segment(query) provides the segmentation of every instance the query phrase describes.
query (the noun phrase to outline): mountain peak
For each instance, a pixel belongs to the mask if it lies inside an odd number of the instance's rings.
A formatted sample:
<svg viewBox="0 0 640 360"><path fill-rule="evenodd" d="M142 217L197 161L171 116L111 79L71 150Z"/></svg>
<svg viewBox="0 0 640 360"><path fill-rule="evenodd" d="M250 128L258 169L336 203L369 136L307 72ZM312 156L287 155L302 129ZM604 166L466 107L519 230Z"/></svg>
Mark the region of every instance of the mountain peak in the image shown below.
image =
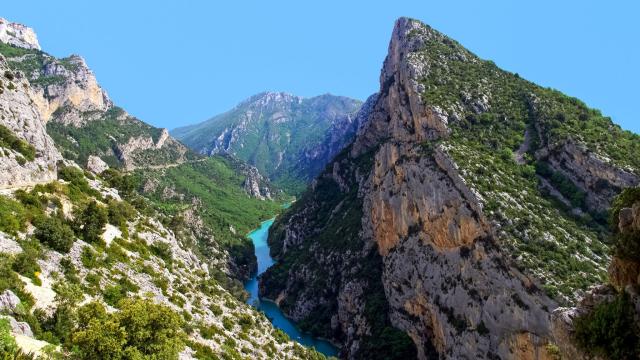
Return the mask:
<svg viewBox="0 0 640 360"><path fill-rule="evenodd" d="M294 95L289 93L283 92L277 92L265 91L252 96L239 104L239 106L249 104L253 104L263 106L268 104L289 103L300 103L303 99L302 97Z"/></svg>
<svg viewBox="0 0 640 360"><path fill-rule="evenodd" d="M39 50L41 49L35 32L32 28L26 26L18 23L14 23L0 17L0 41L12 45L28 49L34 49Z"/></svg>

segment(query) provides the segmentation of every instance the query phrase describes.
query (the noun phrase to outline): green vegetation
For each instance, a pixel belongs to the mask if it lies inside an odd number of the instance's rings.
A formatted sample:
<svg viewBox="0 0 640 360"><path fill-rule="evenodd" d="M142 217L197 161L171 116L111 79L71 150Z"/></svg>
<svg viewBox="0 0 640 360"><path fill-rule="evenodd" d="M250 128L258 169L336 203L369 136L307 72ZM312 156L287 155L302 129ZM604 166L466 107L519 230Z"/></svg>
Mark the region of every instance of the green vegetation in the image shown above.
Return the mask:
<svg viewBox="0 0 640 360"><path fill-rule="evenodd" d="M550 149L551 157L556 148L569 141L587 145L589 149L611 159L616 165L640 168L640 137L622 130L598 112L587 108L582 102L550 89L544 89L513 74L500 70L493 62L481 60L451 39L436 33L419 53L431 63L429 72L421 81L425 88L422 98L430 105L438 106L451 114L455 112L459 120L450 123L451 136L437 144L425 144L426 156L439 144L454 159L466 181L482 195L485 215L501 224L500 240L518 267L540 279L548 294L562 301L570 301L577 290L605 280L608 249L606 242L607 235L602 214L590 211L585 203L586 194L564 174L550 166L548 159L535 152L544 146ZM566 205L542 185L549 184L569 201ZM528 149L519 149L525 141L525 132L529 138ZM513 160L517 152L521 162Z"/></svg>
<svg viewBox="0 0 640 360"><path fill-rule="evenodd" d="M75 161L82 166L86 166L89 155L97 155L111 167L120 168L124 165L119 154L118 146L125 144L131 139L140 137L149 138L155 143L159 139L162 129L153 127L135 118L129 116L120 108L114 107L103 113L88 113L81 115L90 119L80 127L70 126L54 121L47 122L47 131L64 157ZM177 144L172 143L166 145L159 149L133 154L135 161L146 166L174 163L180 160L183 156ZM59 116L69 109L61 108L56 111L53 116ZM186 158L195 160L195 155L187 151ZM92 119L97 116L100 119Z"/></svg>
<svg viewBox="0 0 640 360"><path fill-rule="evenodd" d="M282 209L276 201L263 201L249 197L243 189L242 184L245 178L239 171L239 163L227 157L214 156L201 161L182 164L175 167L159 170L137 170L133 175L140 187L147 182L155 182L154 189L144 194L162 215L163 222L180 237L187 232L192 231L198 241L196 250L206 258L212 258L216 256L212 251L209 243L211 235L222 248L227 250L240 270L240 276L247 275L256 266L252 242L244 235L258 226L261 221L271 217ZM229 280L227 275L215 273L215 268L213 276L238 297L242 297L244 292L239 282ZM182 216L185 211L192 211L202 219L207 228L194 230L191 225L185 223ZM167 197L168 188L174 195ZM235 233L230 230L235 228Z"/></svg>
<svg viewBox="0 0 640 360"><path fill-rule="evenodd" d="M75 239L75 233L71 227L64 218L60 212L52 216L39 218L34 222L35 230L34 235L40 242L60 252L67 253L71 248Z"/></svg>
<svg viewBox="0 0 640 360"><path fill-rule="evenodd" d="M323 300L298 324L302 330L317 336L331 338L335 335L331 327L331 317L337 310L335 288L341 283L357 279L364 283L366 296L364 315L372 333L361 340L358 357L364 359L407 359L416 357L415 345L408 335L392 326L388 314L388 306L382 283L382 260L376 249L372 249L364 258L358 256L356 264L344 264L333 255L361 251L363 246L360 236L362 213L362 199L358 198L355 173L365 173L371 169L370 154L365 154L354 161L353 167L341 168L340 177L348 183L350 191L344 192L332 178L320 176L313 191L308 191L279 218L270 229L269 242L272 254L278 261L261 276L261 284L267 291L263 296L274 299L280 291L288 286L296 291L285 298L281 305L285 312L292 306L297 296ZM310 229L323 229L308 235L298 247L288 249L285 257L282 253L286 225L301 220L296 217L310 203L314 203L314 211L305 211L304 226ZM314 277L306 280L292 274L311 273ZM340 161L348 156L349 147L335 158ZM350 266L359 270L355 273L342 270Z"/></svg>
<svg viewBox="0 0 640 360"><path fill-rule="evenodd" d="M149 358L164 359L176 358L184 346L184 335L181 329L182 325L182 320L180 316L166 306L158 305L148 300L134 299L126 299L119 303L120 311L113 313L107 313L99 303L92 303L85 305L78 309L78 322L74 332L71 336L71 345L78 348L73 352L81 359L145 359Z"/></svg>
<svg viewBox="0 0 640 360"><path fill-rule="evenodd" d="M0 196L0 230L9 234L15 235L20 231L24 231L26 226L27 216L25 209L20 203L4 196Z"/></svg>
<svg viewBox="0 0 640 360"><path fill-rule="evenodd" d="M37 260L41 257L42 251L40 244L36 241L25 240L21 244L23 251L15 256L12 266L13 270L22 275L32 280L35 285L42 285L39 276L41 269L37 262Z"/></svg>
<svg viewBox="0 0 640 360"><path fill-rule="evenodd" d="M29 78L31 86L40 86L45 87L54 84L63 84L66 79L58 75L50 75L44 76L44 66L57 60L40 50L22 48L4 43L0 44L0 54L4 55L7 59L9 66L13 69L23 72ZM64 58L61 62L68 61L69 60Z"/></svg>
<svg viewBox="0 0 640 360"><path fill-rule="evenodd" d="M29 161L34 161L36 153L35 147L24 140L19 138L9 129L5 126L0 124L0 147L1 147L13 150L19 153L26 159Z"/></svg>
<svg viewBox="0 0 640 360"><path fill-rule="evenodd" d="M592 354L609 359L637 359L640 355L640 329L634 320L635 310L629 299L628 295L621 293L615 300L598 305L588 314L575 320L575 339L582 348Z"/></svg>
<svg viewBox="0 0 640 360"><path fill-rule="evenodd" d="M75 217L76 219L75 223L76 231L81 237L85 241L89 243L100 244L104 242L101 237L101 236L108 221L108 210L94 200L90 202L83 208L78 209Z"/></svg>
<svg viewBox="0 0 640 360"><path fill-rule="evenodd" d="M18 352L18 348L16 343L10 332L10 327L9 323L7 319L0 319L0 358L4 359L8 359L12 358Z"/></svg>

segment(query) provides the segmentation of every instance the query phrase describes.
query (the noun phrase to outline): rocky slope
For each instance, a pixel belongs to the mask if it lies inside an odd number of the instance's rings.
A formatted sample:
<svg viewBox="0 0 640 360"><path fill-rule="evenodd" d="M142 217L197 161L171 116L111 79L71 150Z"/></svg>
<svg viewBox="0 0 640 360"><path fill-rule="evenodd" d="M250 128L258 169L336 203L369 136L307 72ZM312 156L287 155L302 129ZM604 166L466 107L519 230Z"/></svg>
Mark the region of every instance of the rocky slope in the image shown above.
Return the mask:
<svg viewBox="0 0 640 360"><path fill-rule="evenodd" d="M84 59L76 54L66 58L58 59L40 50L33 30L22 25L1 20L0 25L0 54L3 54L12 70L31 83L32 99L41 119L47 123L47 130L64 156L86 167L90 156L97 156L111 166L130 170L142 166L159 166L182 161L195 157L184 146L168 135L167 129L157 129L131 116L113 104L106 92L99 85L94 74L88 67Z"/></svg>
<svg viewBox="0 0 640 360"><path fill-rule="evenodd" d="M620 188L639 184L639 136L625 131L578 100L549 89L543 89L476 57L450 38L417 21L401 17L396 23L380 78L380 90L372 105L358 115L366 119L355 139L314 182L311 189L274 224L269 240L278 263L261 278L261 293L277 301L285 312L307 329L342 342L344 358L459 358L546 359L557 355L551 328L551 312L561 303L574 300L576 292L604 279L609 258L603 212Z"/></svg>
<svg viewBox="0 0 640 360"><path fill-rule="evenodd" d="M173 130L172 134L197 152L209 155L219 153L230 153L254 166L278 185L286 187L290 190L299 191L322 170L335 154L351 141L359 124L354 117L360 105L359 101L339 96L323 95L308 99L284 93L261 93L244 101L233 109L202 123Z"/></svg>

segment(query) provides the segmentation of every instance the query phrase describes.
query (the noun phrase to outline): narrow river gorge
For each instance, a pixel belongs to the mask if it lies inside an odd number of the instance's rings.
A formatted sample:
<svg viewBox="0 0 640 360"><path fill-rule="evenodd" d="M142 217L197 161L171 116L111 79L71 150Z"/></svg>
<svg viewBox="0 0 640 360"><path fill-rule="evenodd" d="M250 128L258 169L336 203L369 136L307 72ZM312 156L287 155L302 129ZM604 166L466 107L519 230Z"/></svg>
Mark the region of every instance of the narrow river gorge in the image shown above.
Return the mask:
<svg viewBox="0 0 640 360"><path fill-rule="evenodd" d="M269 252L269 247L267 241L269 229L275 220L271 219L261 223L260 227L248 234L254 245L258 266L258 271L245 284L245 288L250 295L248 303L254 306L259 310L265 313L274 326L284 331L292 339L306 346L314 348L325 355L330 356L336 356L339 352L337 348L328 341L316 338L299 330L294 323L288 319L274 302L264 299L260 299L258 292L258 277L271 266L275 263Z"/></svg>

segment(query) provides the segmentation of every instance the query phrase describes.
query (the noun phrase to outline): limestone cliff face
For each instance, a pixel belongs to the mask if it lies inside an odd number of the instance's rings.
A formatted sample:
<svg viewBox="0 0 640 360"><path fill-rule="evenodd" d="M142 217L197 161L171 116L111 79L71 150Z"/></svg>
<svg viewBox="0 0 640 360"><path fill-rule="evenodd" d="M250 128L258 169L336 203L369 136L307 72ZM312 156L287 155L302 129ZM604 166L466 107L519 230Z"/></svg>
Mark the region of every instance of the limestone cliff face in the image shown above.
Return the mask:
<svg viewBox="0 0 640 360"><path fill-rule="evenodd" d="M36 87L43 98L41 109L43 118L49 120L54 112L62 106L67 105L72 107L80 112L97 111L106 111L113 105L106 92L99 85L93 73L89 68L83 58L77 55L73 55L61 61L54 59L44 65L39 74L31 74L33 80L42 77L52 77L62 80L46 85ZM86 119L81 117L56 118L63 123L75 126L81 126Z"/></svg>
<svg viewBox="0 0 640 360"><path fill-rule="evenodd" d="M452 358L546 359L554 356L551 312L573 292L602 278L608 261L606 247L591 229L577 224L576 215L549 200L543 188L558 186L587 193L585 210L604 210L621 187L638 182L638 169L607 158L579 131L567 126L577 110L564 106L572 103L483 61L447 37L415 20L397 20L381 74L379 94L360 110L361 124L354 140L312 184L311 189L273 226L269 239L277 264L262 275L260 293L277 301L284 311L303 326L343 343L343 358L389 358L401 348L405 350L397 358ZM536 161L562 174L548 180ZM405 346L398 329L415 344L415 354ZM592 114L578 103L581 121L587 122ZM563 268L570 261L583 272Z"/></svg>
<svg viewBox="0 0 640 360"><path fill-rule="evenodd" d="M33 98L38 96L32 90L27 80L16 76L9 67L4 57L0 56L0 74L3 74L0 87L0 123L8 129L13 135L35 148L35 155L33 160L26 157L18 151L6 146L6 139L2 139L4 144L0 150L2 157L0 164L0 188L12 188L48 182L57 178L57 171L56 162L62 159L53 142L46 132L45 124L34 104Z"/></svg>
<svg viewBox="0 0 640 360"><path fill-rule="evenodd" d="M271 190L267 180L258 172L257 168L247 164L242 163L240 170L246 177L243 183L243 187L246 193L253 197L263 200L272 198Z"/></svg>

